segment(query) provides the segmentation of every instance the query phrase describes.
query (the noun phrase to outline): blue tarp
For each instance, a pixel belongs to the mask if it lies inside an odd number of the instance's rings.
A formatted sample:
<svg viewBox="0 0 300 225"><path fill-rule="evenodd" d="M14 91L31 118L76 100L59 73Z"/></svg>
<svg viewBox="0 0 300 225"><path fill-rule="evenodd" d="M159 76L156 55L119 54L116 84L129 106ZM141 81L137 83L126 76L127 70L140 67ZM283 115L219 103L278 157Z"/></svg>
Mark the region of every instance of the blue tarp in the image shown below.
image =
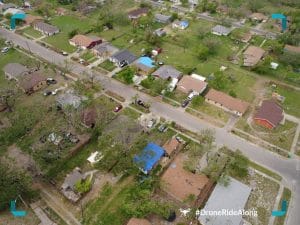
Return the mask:
<svg viewBox="0 0 300 225"><path fill-rule="evenodd" d="M140 168L145 174L148 174L153 168L161 158L164 154L164 149L158 145L152 142L150 142L143 150L140 154L135 156L134 159L134 161Z"/></svg>
<svg viewBox="0 0 300 225"><path fill-rule="evenodd" d="M186 28L189 26L189 22L187 21L182 21L181 20L180 25Z"/></svg>
<svg viewBox="0 0 300 225"><path fill-rule="evenodd" d="M150 57L141 57L140 59L139 57L138 63L139 63L151 68L155 67L154 62Z"/></svg>

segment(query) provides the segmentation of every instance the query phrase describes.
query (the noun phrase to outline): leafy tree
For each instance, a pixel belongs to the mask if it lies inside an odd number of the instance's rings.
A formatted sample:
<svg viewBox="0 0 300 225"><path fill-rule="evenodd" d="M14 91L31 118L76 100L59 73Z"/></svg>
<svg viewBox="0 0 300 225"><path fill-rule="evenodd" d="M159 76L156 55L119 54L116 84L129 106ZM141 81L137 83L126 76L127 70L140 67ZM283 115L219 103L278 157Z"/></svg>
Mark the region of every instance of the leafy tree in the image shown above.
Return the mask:
<svg viewBox="0 0 300 225"><path fill-rule="evenodd" d="M75 186L75 190L80 193L84 193L88 192L91 188L92 184L90 179L84 179L86 180L81 180L76 183Z"/></svg>
<svg viewBox="0 0 300 225"><path fill-rule="evenodd" d="M78 32L78 29L74 29L68 33L69 38L71 38L78 34L79 30Z"/></svg>
<svg viewBox="0 0 300 225"><path fill-rule="evenodd" d="M225 90L227 88L228 84L228 80L226 76L225 76L223 72L219 71L214 74L214 78L209 82L212 87L218 90Z"/></svg>
<svg viewBox="0 0 300 225"><path fill-rule="evenodd" d="M230 90L229 93L229 95L235 98L237 97L237 94L232 90Z"/></svg>
<svg viewBox="0 0 300 225"><path fill-rule="evenodd" d="M10 167L7 163L1 161L0 164L0 172L1 176L0 183L0 210L4 210L4 209L8 208L9 204L10 201L15 199L20 195L24 198L29 198L33 197L34 193L31 189L31 180L29 176L23 172L20 171Z"/></svg>
<svg viewBox="0 0 300 225"><path fill-rule="evenodd" d="M202 105L203 105L204 101L204 97L199 95L200 96L196 96L192 99L191 103L192 107L198 107Z"/></svg>
<svg viewBox="0 0 300 225"><path fill-rule="evenodd" d="M134 72L133 68L129 67L127 67L121 71L117 74L117 78L118 77L126 83L129 84L133 83Z"/></svg>
<svg viewBox="0 0 300 225"><path fill-rule="evenodd" d="M300 54L288 52L284 52L279 58L279 61L284 64L286 65L290 65L295 68L299 68L300 66Z"/></svg>
<svg viewBox="0 0 300 225"><path fill-rule="evenodd" d="M207 60L207 59L209 55L209 48L206 46L202 44L199 44L198 49L198 58L203 61Z"/></svg>
<svg viewBox="0 0 300 225"><path fill-rule="evenodd" d="M242 154L238 149L236 152L234 152L231 158L231 160L228 167L229 171L231 175L236 176L242 178L247 176L248 175L249 159L243 155Z"/></svg>

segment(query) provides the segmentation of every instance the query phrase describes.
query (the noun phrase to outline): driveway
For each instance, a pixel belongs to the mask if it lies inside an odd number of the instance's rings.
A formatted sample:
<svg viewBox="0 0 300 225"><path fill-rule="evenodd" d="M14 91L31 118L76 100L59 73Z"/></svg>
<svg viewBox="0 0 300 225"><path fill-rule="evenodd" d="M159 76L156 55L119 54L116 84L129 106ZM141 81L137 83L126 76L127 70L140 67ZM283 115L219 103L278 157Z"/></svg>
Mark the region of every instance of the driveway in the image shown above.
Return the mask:
<svg viewBox="0 0 300 225"><path fill-rule="evenodd" d="M92 72L96 74L97 80L101 83L103 87L124 97L127 101L131 101L132 97L138 94L140 99L151 104L151 111L156 114L170 120L174 121L185 128L195 132L199 132L202 129L208 128L216 130L216 143L219 147L224 145L234 150L237 149L241 150L244 154L252 160L280 174L284 178L286 185L292 189L293 193L293 199L291 203L290 212L287 223L289 225L298 225L300 220L300 165L299 159L296 155L294 159L287 159L273 153L259 146L255 145L228 132L224 129L218 128L179 109L165 103L159 102L155 99L149 96L104 75L98 72ZM28 45L31 52L48 61L57 65L63 65L66 58L65 57L47 49L30 40L2 28L0 28L0 35L12 41L23 48L28 50ZM88 69L81 65L72 63L71 69L73 73L80 74Z"/></svg>

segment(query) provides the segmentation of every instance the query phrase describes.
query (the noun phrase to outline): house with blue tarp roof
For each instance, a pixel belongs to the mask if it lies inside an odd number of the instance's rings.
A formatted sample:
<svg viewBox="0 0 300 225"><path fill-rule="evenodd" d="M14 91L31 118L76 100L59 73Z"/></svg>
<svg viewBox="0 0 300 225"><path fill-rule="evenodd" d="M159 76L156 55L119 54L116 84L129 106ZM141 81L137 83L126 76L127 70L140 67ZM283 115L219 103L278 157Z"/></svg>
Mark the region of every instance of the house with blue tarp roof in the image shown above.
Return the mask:
<svg viewBox="0 0 300 225"><path fill-rule="evenodd" d="M154 71L155 66L155 62L152 58L145 56L141 57L134 63L134 66L138 69L138 73L142 75L147 75Z"/></svg>
<svg viewBox="0 0 300 225"><path fill-rule="evenodd" d="M173 28L177 28L182 30L186 29L189 25L189 22L185 20L183 20L181 21L177 20L173 22L172 26Z"/></svg>
<svg viewBox="0 0 300 225"><path fill-rule="evenodd" d="M152 142L151 142L147 144L147 145L140 154L139 154L134 157L134 161L136 165L137 164L142 172L146 174L149 174L151 171L157 164L163 156L165 153L164 149L160 146Z"/></svg>

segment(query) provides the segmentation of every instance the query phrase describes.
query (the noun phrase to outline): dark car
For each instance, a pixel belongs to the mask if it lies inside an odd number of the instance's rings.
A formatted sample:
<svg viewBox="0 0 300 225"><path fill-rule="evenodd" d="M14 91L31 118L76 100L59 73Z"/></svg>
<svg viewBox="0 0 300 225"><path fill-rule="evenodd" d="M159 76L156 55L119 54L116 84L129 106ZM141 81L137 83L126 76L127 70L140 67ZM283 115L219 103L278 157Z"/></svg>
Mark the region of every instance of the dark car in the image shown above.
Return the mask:
<svg viewBox="0 0 300 225"><path fill-rule="evenodd" d="M122 68L128 65L128 62L124 60L119 63L119 64L121 68Z"/></svg>
<svg viewBox="0 0 300 225"><path fill-rule="evenodd" d="M45 96L48 96L52 94L52 91L46 91L42 94Z"/></svg>
<svg viewBox="0 0 300 225"><path fill-rule="evenodd" d="M51 78L47 78L47 83L48 85L52 84L56 84L57 82L55 79Z"/></svg>
<svg viewBox="0 0 300 225"><path fill-rule="evenodd" d="M123 108L122 105L119 105L115 107L114 112L118 112Z"/></svg>
<svg viewBox="0 0 300 225"><path fill-rule="evenodd" d="M185 99L182 103L181 106L184 108L189 104L190 100L189 99Z"/></svg>

